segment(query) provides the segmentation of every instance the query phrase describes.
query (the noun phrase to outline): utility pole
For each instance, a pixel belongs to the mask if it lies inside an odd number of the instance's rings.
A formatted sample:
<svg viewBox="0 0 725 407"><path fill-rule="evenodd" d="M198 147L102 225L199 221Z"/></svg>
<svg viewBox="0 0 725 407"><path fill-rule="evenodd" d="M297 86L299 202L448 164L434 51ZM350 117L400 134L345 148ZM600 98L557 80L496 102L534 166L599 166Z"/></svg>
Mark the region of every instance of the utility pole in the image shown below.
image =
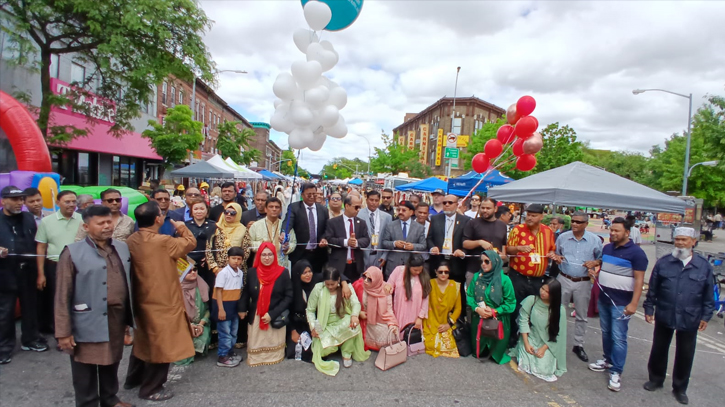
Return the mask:
<svg viewBox="0 0 725 407"><path fill-rule="evenodd" d="M455 110L457 90L457 85L459 74L461 68L460 65L457 69L455 84L454 89L453 105L451 117L451 132L453 133L454 128L455 116ZM452 161L451 163L452 158L448 158L448 162L446 170L446 178L450 178L451 171L452 167Z"/></svg>

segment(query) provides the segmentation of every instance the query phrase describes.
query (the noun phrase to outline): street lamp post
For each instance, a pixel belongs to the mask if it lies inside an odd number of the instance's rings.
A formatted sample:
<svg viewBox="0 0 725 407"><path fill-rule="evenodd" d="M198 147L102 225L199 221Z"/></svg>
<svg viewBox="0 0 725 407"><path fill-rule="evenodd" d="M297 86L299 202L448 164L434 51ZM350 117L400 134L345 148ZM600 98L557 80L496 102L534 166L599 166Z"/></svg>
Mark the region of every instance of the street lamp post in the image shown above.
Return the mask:
<svg viewBox="0 0 725 407"><path fill-rule="evenodd" d="M695 164L690 167L689 168L686 175L686 179L690 177L694 168L700 165L705 166L711 166L709 167L717 166L719 162L717 161L705 161L707 162L703 162L697 163ZM684 193L685 195L687 191L685 189Z"/></svg>
<svg viewBox="0 0 725 407"><path fill-rule="evenodd" d="M689 163L691 144L691 132L692 110L692 94L687 95L661 89L636 89L632 91L634 95L637 95L649 91L656 91L663 92L685 98L689 100L689 108L687 130L686 152L685 153L684 169L682 189L682 196L686 196L688 183L689 171Z"/></svg>
<svg viewBox="0 0 725 407"><path fill-rule="evenodd" d="M272 172L273 170L273 166L277 164L280 164L283 162L292 161L291 159L283 159L285 160L281 160L271 163L270 165ZM280 167L279 169L278 167L278 171L281 171L281 164Z"/></svg>
<svg viewBox="0 0 725 407"><path fill-rule="evenodd" d="M453 133L455 118L456 94L457 96L457 85L459 74L461 68L460 65L457 69L454 91L453 104L451 118L451 132ZM450 175L452 168L452 158L448 158L448 164L446 168L446 177L450 179Z"/></svg>

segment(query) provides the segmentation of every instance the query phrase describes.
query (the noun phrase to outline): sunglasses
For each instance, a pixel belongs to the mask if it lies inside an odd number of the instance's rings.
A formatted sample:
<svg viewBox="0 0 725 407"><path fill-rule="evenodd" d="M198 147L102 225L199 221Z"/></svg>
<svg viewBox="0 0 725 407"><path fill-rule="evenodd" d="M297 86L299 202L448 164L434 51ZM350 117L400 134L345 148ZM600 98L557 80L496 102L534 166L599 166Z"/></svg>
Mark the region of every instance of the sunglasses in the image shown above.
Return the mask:
<svg viewBox="0 0 725 407"><path fill-rule="evenodd" d="M352 207L356 210L359 210L363 207L360 205L356 205Z"/></svg>
<svg viewBox="0 0 725 407"><path fill-rule="evenodd" d="M445 275L449 275L450 273L450 271L448 270L438 270L437 273L440 274Z"/></svg>
<svg viewBox="0 0 725 407"><path fill-rule="evenodd" d="M164 197L160 197L162 198L155 198L156 201L161 202L165 202L170 201L170 198Z"/></svg>
<svg viewBox="0 0 725 407"><path fill-rule="evenodd" d="M446 205L451 205L457 203L453 201L443 201L443 204Z"/></svg>
<svg viewBox="0 0 725 407"><path fill-rule="evenodd" d="M122 198L110 198L109 199L105 199L103 200L107 203L120 203L122 200Z"/></svg>
<svg viewBox="0 0 725 407"><path fill-rule="evenodd" d="M584 224L589 222L586 221L581 221L571 220L571 223L574 224Z"/></svg>
<svg viewBox="0 0 725 407"><path fill-rule="evenodd" d="M343 200L339 197L333 197L329 199L332 201L339 201Z"/></svg>
<svg viewBox="0 0 725 407"><path fill-rule="evenodd" d="M229 215L234 216L238 213L235 211L231 210L229 211L224 211L225 215Z"/></svg>
<svg viewBox="0 0 725 407"><path fill-rule="evenodd" d="M187 193L186 196L191 197L198 197L201 195L198 193Z"/></svg>
<svg viewBox="0 0 725 407"><path fill-rule="evenodd" d="M491 261L488 259L484 259L483 262L485 264L491 264Z"/></svg>

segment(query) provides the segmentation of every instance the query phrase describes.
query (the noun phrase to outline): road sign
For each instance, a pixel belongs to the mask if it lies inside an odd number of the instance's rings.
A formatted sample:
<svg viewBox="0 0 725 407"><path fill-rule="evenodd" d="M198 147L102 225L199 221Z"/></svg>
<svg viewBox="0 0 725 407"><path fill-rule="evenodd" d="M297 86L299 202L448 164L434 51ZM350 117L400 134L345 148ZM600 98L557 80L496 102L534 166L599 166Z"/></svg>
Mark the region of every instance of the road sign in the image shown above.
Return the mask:
<svg viewBox="0 0 725 407"><path fill-rule="evenodd" d="M459 150L456 148L446 148L445 151L445 158L458 158L459 156Z"/></svg>
<svg viewBox="0 0 725 407"><path fill-rule="evenodd" d="M448 148L456 148L457 144L457 134L453 133L448 133L446 141L447 141L446 146Z"/></svg>

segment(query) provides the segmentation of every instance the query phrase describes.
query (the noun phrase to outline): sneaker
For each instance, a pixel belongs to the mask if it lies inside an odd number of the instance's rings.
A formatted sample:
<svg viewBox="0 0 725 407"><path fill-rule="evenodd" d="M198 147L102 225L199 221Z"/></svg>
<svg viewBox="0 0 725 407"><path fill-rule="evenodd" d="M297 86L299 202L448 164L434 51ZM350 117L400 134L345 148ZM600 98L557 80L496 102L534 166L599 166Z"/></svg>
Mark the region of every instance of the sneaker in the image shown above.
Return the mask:
<svg viewBox="0 0 725 407"><path fill-rule="evenodd" d="M0 354L0 364L9 364L12 360L12 358L10 354L9 353L7 354Z"/></svg>
<svg viewBox="0 0 725 407"><path fill-rule="evenodd" d="M594 363L589 364L589 369L596 372L602 372L612 367L613 366L605 361L606 360L601 359L599 360L598 360Z"/></svg>
<svg viewBox="0 0 725 407"><path fill-rule="evenodd" d="M229 357L240 362L243 361L243 356L239 355L238 355L232 350L226 355Z"/></svg>
<svg viewBox="0 0 725 407"><path fill-rule="evenodd" d="M217 365L219 367L225 367L232 368L238 366L240 363L240 361L233 358L229 356L223 356L218 358Z"/></svg>
<svg viewBox="0 0 725 407"><path fill-rule="evenodd" d="M613 373L610 373L610 377L609 381L608 388L609 389L615 392L621 391L620 390L621 386L620 379L621 378L619 373Z"/></svg>
<svg viewBox="0 0 725 407"><path fill-rule="evenodd" d="M47 344L37 340L34 341L27 344L23 344L20 349L24 351L29 351L42 352L46 351L49 349Z"/></svg>
<svg viewBox="0 0 725 407"><path fill-rule="evenodd" d="M343 366L346 368L350 368L352 365L352 359L343 359Z"/></svg>

